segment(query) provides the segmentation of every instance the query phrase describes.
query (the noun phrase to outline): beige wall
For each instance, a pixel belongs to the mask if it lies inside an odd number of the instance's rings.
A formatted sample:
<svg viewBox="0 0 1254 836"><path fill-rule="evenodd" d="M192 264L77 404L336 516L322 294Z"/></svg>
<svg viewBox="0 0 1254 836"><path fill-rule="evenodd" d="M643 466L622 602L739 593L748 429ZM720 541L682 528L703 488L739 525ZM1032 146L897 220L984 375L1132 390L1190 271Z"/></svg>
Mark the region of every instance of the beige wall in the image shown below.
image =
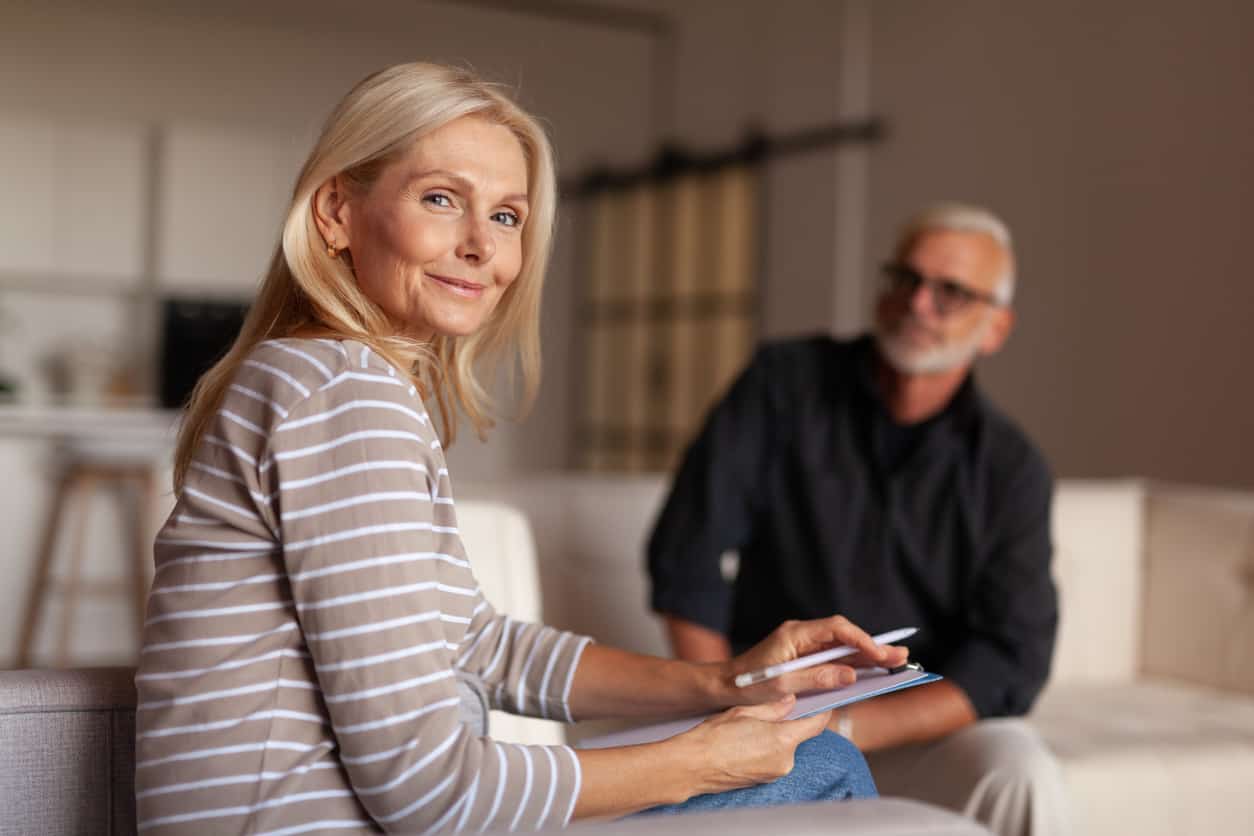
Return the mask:
<svg viewBox="0 0 1254 836"><path fill-rule="evenodd" d="M649 4L667 7L675 22L677 47L674 132L682 143L696 148L730 148L740 141L748 125L755 125L774 137L833 123L838 118L841 66L840 45L844 23L842 3L825 0L781 0L767 4L753 0L693 0L680 4ZM774 160L766 169L764 206L766 214L762 323L764 335L771 338L825 330L832 326L837 288L834 281L837 190L837 156L829 148Z"/></svg>
<svg viewBox="0 0 1254 836"><path fill-rule="evenodd" d="M602 0L675 15L674 129L681 141L711 149L735 143L748 122L781 133L829 121L861 105L856 73L869 82L869 109L892 123L891 140L869 153L816 153L772 166L766 195L770 213L764 321L768 337L865 324L871 270L899 218L924 200L953 197L985 202L1004 212L1018 236L1022 264L1021 326L1005 352L981 371L989 391L1036 437L1062 476L1144 475L1215 484L1254 486L1254 458L1244 434L1254 423L1254 389L1249 382L1254 284L1246 275L1242 226L1254 213L1254 112L1247 104L1254 7L1232 1L1186 6L1163 0L1037 4L828 0ZM201 3L116 0L102 4L16 1L0 5L0 111L118 126L190 125L271 131L287 138L294 157L332 101L364 71L417 56L463 61L520 86L523 100L548 119L566 173L592 162L636 163L656 140L650 71L657 41L649 35L446 3L360 0L346 18L342 5L321 0ZM488 446L468 441L451 452L451 464L463 481L568 464L577 282L570 216L564 217L545 312L547 379L532 419L497 432ZM21 591L49 493L47 451L22 439L0 439L0 469L11 477L0 503L8 538L0 568L11 581L0 604L0 635L15 635ZM96 330L101 340L125 339L126 311L101 297L27 296L0 289L0 365L37 360L15 348L13 337L59 339ZM82 253L122 251L118 264L135 260L121 191L109 191L116 215L96 211ZM118 555L101 555L103 572L120 565ZM849 62L851 47L863 49L868 63ZM116 524L103 518L100 543Z"/></svg>
<svg viewBox="0 0 1254 836"><path fill-rule="evenodd" d="M343 5L322 0L212 3L112 0L93 4L57 0L8 3L0 8L0 146L6 115L76 121L88 125L137 126L174 139L175 158L190 161L164 173L157 192L194 212L174 212L168 201L159 213L156 243L158 272L173 257L193 252L217 257L233 275L228 283L247 288L260 275L275 237L285 192L325 112L346 89L367 72L402 60L431 59L470 65L491 78L510 83L550 127L563 172L576 172L593 161L625 164L641 159L652 145L648 92L650 37L635 31L437 2L360 0L349 15ZM472 442L453 450L459 470L477 476L564 461L569 422L570 374L573 309L569 218L562 219L544 326L551 361L534 418L523 427L503 427L489 447ZM68 312L81 339L107 345L118 343L126 319L114 298L37 297L0 289L0 306L8 313L4 328L0 328L0 365L16 365L34 389L34 369L47 345L28 351L29 339L56 341L57 323L49 320L47 299ZM246 189L212 189L222 178L209 167L197 170L193 153L179 157L177 149L212 150L230 155L231 142L220 139L261 137L276 148L249 155L281 170L255 194ZM104 240L130 239L143 212L100 212L92 221L106 230ZM229 222L198 237L189 223L169 223L170 218L249 218L246 227L233 234ZM97 335L77 324L101 316ZM172 276L158 276L157 281L172 284Z"/></svg>
<svg viewBox="0 0 1254 836"><path fill-rule="evenodd" d="M1254 6L1233 1L1184 4L1163 0L1014 4L970 0L954 3L876 2L873 19L873 104L894 126L894 139L872 158L872 251L885 251L896 220L922 200L957 197L986 203L1004 213L1017 235L1021 266L1020 327L1002 356L988 363L981 376L990 391L1040 442L1059 474L1073 476L1141 475L1219 485L1254 486L1254 388L1249 363L1254 354L1254 289L1245 244L1254 210L1254 108L1250 107Z"/></svg>
<svg viewBox="0 0 1254 836"><path fill-rule="evenodd" d="M59 283L61 264L73 267L79 288L98 283L137 285L150 232L160 256L197 252L230 268L222 283L246 288L260 275L277 232L281 204L312 133L335 100L363 74L390 63L421 58L467 63L520 89L520 98L547 120L564 169L577 170L595 159L623 164L638 160L651 145L648 103L648 40L643 34L443 3L363 0L353 3L222 0L213 4L125 0L94 3L13 1L0 5L0 229L0 366L33 382L43 353L71 340L117 350L133 337L123 297L102 293L76 295L17 292L12 284ZM506 428L487 446L469 442L455 449L454 471L463 479L562 461L569 431L569 344L572 325L569 236L562 236L545 315L551 369L534 419L522 428ZM48 442L0 436L0 470L9 478L0 493L0 525L6 533L0 571L7 580L0 605L0 665L15 648L22 600L56 471ZM108 604L85 608L75 645L96 660L114 658L129 634L126 612ZM115 505L102 494L92 508L88 574L109 575L124 569ZM136 224L145 224L143 166L134 159L149 134L160 136L163 166L154 189L167 200L153 229L136 236ZM275 172L265 183L229 185L214 173L246 155L250 170ZM170 224L172 207L197 210L186 217L226 220L221 227L197 237L195 224ZM108 178L64 181L69 157L84 171L108 171ZM91 232L73 237L72 259L65 258L58 228ZM50 162L30 137L42 131L56 147ZM10 145L40 159L34 169L12 156ZM245 245L257 250L251 259L240 256ZM122 150L112 155L102 137Z"/></svg>
<svg viewBox="0 0 1254 836"><path fill-rule="evenodd" d="M1019 237L1024 273L1021 328L1002 357L988 364L982 376L997 399L1025 424L1066 476L1138 473L1188 480L1250 485L1254 469L1239 432L1254 418L1254 401L1241 364L1251 345L1243 327L1254 289L1239 278L1239 227L1251 203L1251 117L1245 89L1253 13L1247 4L1211 2L1201 10L1161 0L1006 7L991 0L948 3L805 0L596 0L601 4L671 14L675 33L673 132L697 148L736 143L749 122L779 133L830 121L855 97L845 88L849 13L870 15L869 38L853 32L853 45L869 46L870 111L890 119L894 136L870 154L868 234L861 235L860 198L832 153L816 153L775 164L768 179L765 334L776 336L863 324L871 270L900 216L922 201L945 196L985 201L1004 211ZM164 121L259 125L287 134L295 154L337 93L369 68L415 56L460 60L519 85L524 100L549 119L566 173L592 162L641 160L653 143L650 63L659 41L648 35L458 4L363 0L346 19L340 6L323 0L200 3L117 0L102 4L17 1L0 12L0 108L149 123ZM570 216L564 218L545 313L547 377L535 414L523 426L501 430L490 445L467 444L452 451L456 465L471 477L567 464L576 285ZM124 320L110 313L109 334Z"/></svg>
<svg viewBox="0 0 1254 836"><path fill-rule="evenodd" d="M889 120L891 138L870 152L865 201L849 174L858 175L857 154L816 154L772 166L764 320L768 337L828 329L846 334L867 324L876 264L888 249L898 220L922 203L939 198L984 202L1004 214L1017 234L1022 274L1019 327L1003 354L981 366L981 379L994 399L1022 423L1063 476L1135 475L1221 485L1254 486L1254 448L1244 438L1254 423L1254 386L1246 364L1253 355L1254 283L1246 279L1243 230L1254 209L1254 108L1249 107L1254 5L1220 0L1190 6L1166 0L1008 4L995 0L730 3L698 0L677 4L640 0L630 5L673 10L679 42L676 129L683 140L712 147L734 141L749 120L781 132L859 112L859 89L839 53L860 47L870 58L852 68L869 76L869 112ZM849 31L863 13L869 16L869 32Z"/></svg>

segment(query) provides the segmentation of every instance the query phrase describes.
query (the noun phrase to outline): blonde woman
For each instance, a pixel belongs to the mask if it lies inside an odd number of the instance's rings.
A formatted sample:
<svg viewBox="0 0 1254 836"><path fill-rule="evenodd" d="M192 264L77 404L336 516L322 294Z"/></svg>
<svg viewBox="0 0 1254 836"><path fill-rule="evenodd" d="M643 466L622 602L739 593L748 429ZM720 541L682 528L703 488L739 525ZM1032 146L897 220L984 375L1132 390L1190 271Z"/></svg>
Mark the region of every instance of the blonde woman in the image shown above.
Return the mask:
<svg viewBox="0 0 1254 836"><path fill-rule="evenodd" d="M784 625L762 644L728 663L702 665L644 657L592 644L583 637L509 619L484 600L460 541L443 446L451 441L459 412L483 435L493 415L482 381L496 359L517 368L529 399L539 377L539 302L554 218L555 190L550 148L536 122L496 89L457 69L409 63L361 81L335 109L299 177L281 241L244 329L229 354L202 379L190 402L176 453L176 509L159 534L138 684L136 798L141 831L159 833L455 832L556 827L581 817L874 794L860 754L824 728L827 716L783 722L795 692L851 678L851 669L829 664L737 690L734 675L837 643L857 644L866 660L899 664L906 652L876 647L864 632L840 617ZM562 720L732 708L685 734L657 744L595 751L501 743L484 735L484 705Z"/></svg>

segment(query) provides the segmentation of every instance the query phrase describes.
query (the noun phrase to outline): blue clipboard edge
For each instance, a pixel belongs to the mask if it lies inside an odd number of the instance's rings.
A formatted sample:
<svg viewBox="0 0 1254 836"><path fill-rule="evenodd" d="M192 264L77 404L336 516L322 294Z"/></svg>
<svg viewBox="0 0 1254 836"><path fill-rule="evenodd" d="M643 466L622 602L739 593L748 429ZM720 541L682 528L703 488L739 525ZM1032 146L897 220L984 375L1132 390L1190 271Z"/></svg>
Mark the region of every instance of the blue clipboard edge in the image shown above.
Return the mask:
<svg viewBox="0 0 1254 836"><path fill-rule="evenodd" d="M872 698L941 680L944 676L929 672L918 678L840 701L831 705L801 714L791 719L799 719L829 710L841 708Z"/></svg>

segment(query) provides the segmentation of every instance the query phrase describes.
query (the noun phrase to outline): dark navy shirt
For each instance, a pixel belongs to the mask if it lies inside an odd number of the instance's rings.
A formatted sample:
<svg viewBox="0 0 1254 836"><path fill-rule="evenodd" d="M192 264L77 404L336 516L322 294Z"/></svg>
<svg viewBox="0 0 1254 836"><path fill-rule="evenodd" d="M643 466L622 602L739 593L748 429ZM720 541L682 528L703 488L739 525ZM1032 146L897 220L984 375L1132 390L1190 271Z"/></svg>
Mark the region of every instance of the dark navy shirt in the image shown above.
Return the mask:
<svg viewBox="0 0 1254 836"><path fill-rule="evenodd" d="M962 687L981 717L1025 714L1047 678L1057 624L1057 599L1050 573L1052 476L1042 456L1017 427L982 396L970 375L943 411L920 425L895 425L874 384L876 350L870 337L845 343L822 337L769 344L760 350L690 446L647 546L653 608L725 633L737 650L757 642L784 620L817 618L839 613L873 633L910 625L921 629L908 643L912 658ZM739 571L733 583L723 581L719 557L731 549L740 552Z"/></svg>

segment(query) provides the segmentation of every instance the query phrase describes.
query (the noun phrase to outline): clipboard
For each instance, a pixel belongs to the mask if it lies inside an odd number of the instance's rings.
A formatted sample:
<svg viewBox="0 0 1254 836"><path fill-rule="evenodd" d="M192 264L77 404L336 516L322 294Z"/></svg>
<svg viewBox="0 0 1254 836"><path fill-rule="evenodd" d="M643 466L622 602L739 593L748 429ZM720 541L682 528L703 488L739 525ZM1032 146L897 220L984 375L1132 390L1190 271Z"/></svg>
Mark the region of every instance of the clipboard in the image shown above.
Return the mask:
<svg viewBox="0 0 1254 836"><path fill-rule="evenodd" d="M868 699L943 679L940 675L923 671L917 664L912 663L895 671L879 668L858 668L858 680L850 685L835 689L800 694L794 706L785 719L799 719L830 709L843 707ZM634 745L660 741L692 729L711 715L706 714L697 716L688 716L626 729L586 739L575 747L581 749L594 749Z"/></svg>

